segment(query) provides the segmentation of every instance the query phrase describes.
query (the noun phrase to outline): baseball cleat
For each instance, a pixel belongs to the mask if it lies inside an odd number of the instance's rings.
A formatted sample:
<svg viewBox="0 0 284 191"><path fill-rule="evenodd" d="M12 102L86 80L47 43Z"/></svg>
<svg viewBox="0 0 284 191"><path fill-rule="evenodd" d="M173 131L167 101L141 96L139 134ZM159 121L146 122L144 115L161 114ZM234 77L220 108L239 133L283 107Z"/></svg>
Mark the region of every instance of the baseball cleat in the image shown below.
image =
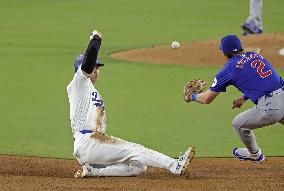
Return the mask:
<svg viewBox="0 0 284 191"><path fill-rule="evenodd" d="M248 33L242 33L247 35L250 34L260 34L264 32L259 28L252 22L245 22L241 24L241 28L246 32Z"/></svg>
<svg viewBox="0 0 284 191"><path fill-rule="evenodd" d="M185 173L188 166L194 158L195 154L195 148L193 147L189 147L183 155L178 159L178 163L176 169L176 174L181 175L183 175Z"/></svg>
<svg viewBox="0 0 284 191"><path fill-rule="evenodd" d="M82 170L78 170L74 175L75 178L82 178Z"/></svg>
<svg viewBox="0 0 284 191"><path fill-rule="evenodd" d="M232 152L235 157L239 160L243 161L244 160L249 160L254 162L255 163L259 163L264 161L265 160L265 156L262 154L260 148L257 153L253 154L250 153L247 149L248 148L234 148Z"/></svg>
<svg viewBox="0 0 284 191"><path fill-rule="evenodd" d="M93 172L91 171L93 171L93 167L87 163L86 163L81 167L82 168L78 170L74 175L75 178L82 178L86 176L93 176Z"/></svg>

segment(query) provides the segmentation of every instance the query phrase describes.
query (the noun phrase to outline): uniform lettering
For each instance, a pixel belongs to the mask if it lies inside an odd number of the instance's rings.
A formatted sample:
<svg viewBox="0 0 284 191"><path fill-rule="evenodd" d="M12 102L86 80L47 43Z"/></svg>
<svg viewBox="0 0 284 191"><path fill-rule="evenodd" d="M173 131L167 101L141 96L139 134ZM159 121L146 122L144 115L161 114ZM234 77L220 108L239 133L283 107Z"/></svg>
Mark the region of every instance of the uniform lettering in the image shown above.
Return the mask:
<svg viewBox="0 0 284 191"><path fill-rule="evenodd" d="M242 56L243 58L238 61L236 65L237 68L243 68L244 64L248 61L254 58L263 58L261 55L254 53L252 54L251 54L248 56L247 56L244 54L242 54Z"/></svg>
<svg viewBox="0 0 284 191"><path fill-rule="evenodd" d="M251 63L252 68L256 68L257 67L257 73L259 74L261 78L265 78L271 75L272 73L272 71L270 70L268 70L264 72L263 70L265 66L265 63L260 60L256 60ZM258 68L257 65L258 65L259 65Z"/></svg>
<svg viewBox="0 0 284 191"><path fill-rule="evenodd" d="M97 92L92 92L92 99L91 97L93 103L94 101L94 104L93 105L97 107L102 106L103 106L103 102L101 99L100 100Z"/></svg>

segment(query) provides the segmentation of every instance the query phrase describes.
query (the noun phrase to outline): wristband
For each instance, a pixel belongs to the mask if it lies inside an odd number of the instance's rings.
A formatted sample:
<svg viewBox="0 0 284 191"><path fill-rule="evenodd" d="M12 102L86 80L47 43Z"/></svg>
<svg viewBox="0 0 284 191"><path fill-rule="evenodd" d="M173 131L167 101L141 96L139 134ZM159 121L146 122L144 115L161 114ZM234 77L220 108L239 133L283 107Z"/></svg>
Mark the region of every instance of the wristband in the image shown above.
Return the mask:
<svg viewBox="0 0 284 191"><path fill-rule="evenodd" d="M196 101L198 94L196 93L192 93L191 95L191 99L192 101Z"/></svg>

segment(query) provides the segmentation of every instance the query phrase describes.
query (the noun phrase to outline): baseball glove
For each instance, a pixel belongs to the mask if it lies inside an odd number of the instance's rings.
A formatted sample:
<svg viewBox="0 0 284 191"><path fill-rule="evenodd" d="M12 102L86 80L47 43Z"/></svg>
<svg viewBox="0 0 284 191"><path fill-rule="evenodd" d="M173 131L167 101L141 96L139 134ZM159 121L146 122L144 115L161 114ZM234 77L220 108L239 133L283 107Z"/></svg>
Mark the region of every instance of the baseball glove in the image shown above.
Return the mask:
<svg viewBox="0 0 284 191"><path fill-rule="evenodd" d="M193 93L199 93L203 92L207 85L207 82L199 79L200 80L193 80L189 81L185 84L183 92L184 96L184 100L187 102L193 101L191 99L192 92Z"/></svg>

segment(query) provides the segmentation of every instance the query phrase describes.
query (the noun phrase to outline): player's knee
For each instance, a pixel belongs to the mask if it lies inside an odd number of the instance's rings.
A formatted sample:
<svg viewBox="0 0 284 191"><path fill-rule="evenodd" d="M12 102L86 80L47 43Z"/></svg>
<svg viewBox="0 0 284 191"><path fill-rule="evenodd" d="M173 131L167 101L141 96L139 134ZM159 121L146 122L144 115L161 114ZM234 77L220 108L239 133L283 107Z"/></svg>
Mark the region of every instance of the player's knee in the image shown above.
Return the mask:
<svg viewBox="0 0 284 191"><path fill-rule="evenodd" d="M251 130L247 128L244 126L244 122L237 117L236 116L232 122L232 125L239 134L247 134L247 135L251 133Z"/></svg>
<svg viewBox="0 0 284 191"><path fill-rule="evenodd" d="M240 133L241 134L246 135L250 135L252 131L253 130L242 128L239 129Z"/></svg>
<svg viewBox="0 0 284 191"><path fill-rule="evenodd" d="M232 126L236 129L240 129L243 124L240 120L239 121L237 117L235 117L232 122Z"/></svg>

